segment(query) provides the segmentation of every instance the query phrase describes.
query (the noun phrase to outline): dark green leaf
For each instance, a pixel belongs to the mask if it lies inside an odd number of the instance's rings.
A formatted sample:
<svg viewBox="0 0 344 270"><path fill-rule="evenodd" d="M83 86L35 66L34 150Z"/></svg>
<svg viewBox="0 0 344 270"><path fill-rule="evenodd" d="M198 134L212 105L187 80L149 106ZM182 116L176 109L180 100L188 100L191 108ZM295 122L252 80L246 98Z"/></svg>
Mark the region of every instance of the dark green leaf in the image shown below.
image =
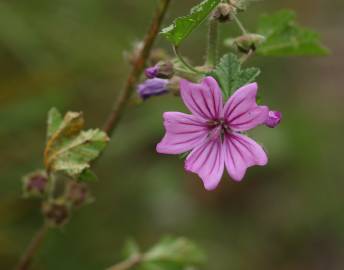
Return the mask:
<svg viewBox="0 0 344 270"><path fill-rule="evenodd" d="M266 40L257 48L257 54L265 56L290 56L325 55L329 53L329 50L322 45L319 38L319 35L315 32L309 29L299 26L295 21L296 16L293 11L283 10L271 15L265 15L261 17L258 29L258 33L265 36Z"/></svg>
<svg viewBox="0 0 344 270"><path fill-rule="evenodd" d="M186 16L178 18L169 26L163 29L162 29L161 33L172 43L177 46L186 38L190 35L190 33L200 25L209 15L215 7L219 4L221 0L204 0L199 4L191 9L190 14Z"/></svg>
<svg viewBox="0 0 344 270"><path fill-rule="evenodd" d="M83 171L80 175L78 179L79 180L83 182L96 182L98 179L94 172L92 170L88 169L87 169Z"/></svg>
<svg viewBox="0 0 344 270"><path fill-rule="evenodd" d="M247 84L253 82L260 73L259 69L254 67L245 69L242 69L240 62L237 56L233 54L228 54L223 56L219 63L214 70L209 73L209 75L214 77L219 83L225 99L227 99L234 91Z"/></svg>

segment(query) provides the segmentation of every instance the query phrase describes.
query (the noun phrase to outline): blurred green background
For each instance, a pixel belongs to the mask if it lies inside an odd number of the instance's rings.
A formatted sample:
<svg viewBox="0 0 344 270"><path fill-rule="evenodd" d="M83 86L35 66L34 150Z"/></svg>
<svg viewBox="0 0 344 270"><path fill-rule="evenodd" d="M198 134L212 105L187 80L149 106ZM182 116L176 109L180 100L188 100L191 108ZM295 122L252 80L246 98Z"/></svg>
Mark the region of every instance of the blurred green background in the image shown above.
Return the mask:
<svg viewBox="0 0 344 270"><path fill-rule="evenodd" d="M266 168L257 167L250 169L243 183L235 183L225 176L217 190L206 193L198 177L184 172L183 163L178 157L158 155L154 147L163 135L162 112L172 110L186 110L180 100L169 96L158 97L128 109L108 149L96 168L100 181L94 184L95 203L76 212L71 222L63 229L50 232L36 261L34 269L103 269L120 259L120 251L127 237L134 237L146 248L166 234L186 236L196 241L208 255L208 264L203 269L264 270L276 269L283 270L344 270L344 180L342 135L344 131L343 112L343 62L344 55L343 18L344 2L340 0L267 0L255 3L242 17L248 29L254 29L259 14L283 8L296 9L300 22L319 31L325 44L333 51L331 56L323 58L255 58L249 65L259 65L263 72L259 80L264 103L284 113L283 123L276 129L259 128L251 134L269 150L270 162ZM44 145L46 113L50 107L55 106L62 110L84 111L88 127L97 127L102 125L114 99L123 85L130 66L124 60L123 53L142 37L148 25L156 0L47 0L13 1L1 0L0 5L0 240L0 269L11 269L41 223L39 202L21 199L21 175L42 167L42 153ZM205 26L195 32L181 50L196 63L201 63L205 46ZM175 0L172 4L165 25L178 15L184 15L197 1ZM222 26L222 38L237 32L233 23ZM156 44L170 50L169 45L161 37Z"/></svg>

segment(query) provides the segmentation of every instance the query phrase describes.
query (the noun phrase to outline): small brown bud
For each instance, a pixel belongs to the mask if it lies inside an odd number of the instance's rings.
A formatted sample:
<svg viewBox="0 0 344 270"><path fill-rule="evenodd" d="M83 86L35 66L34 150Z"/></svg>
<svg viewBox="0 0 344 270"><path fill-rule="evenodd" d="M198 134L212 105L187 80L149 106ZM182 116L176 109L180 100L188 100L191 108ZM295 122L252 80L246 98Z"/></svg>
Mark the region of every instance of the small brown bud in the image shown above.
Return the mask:
<svg viewBox="0 0 344 270"><path fill-rule="evenodd" d="M230 47L234 47L238 49L240 52L247 53L250 51L255 51L257 47L265 41L265 37L261 35L257 34L247 34L238 37L234 39L229 39L225 41L225 44Z"/></svg>
<svg viewBox="0 0 344 270"><path fill-rule="evenodd" d="M224 22L230 21L232 20L231 15L232 12L235 12L235 7L227 3L220 3L216 9L213 14L213 18L223 23Z"/></svg>
<svg viewBox="0 0 344 270"><path fill-rule="evenodd" d="M80 207L92 201L92 198L90 194L89 188L87 184L74 181L72 181L68 184L67 188L66 197L66 201L75 207Z"/></svg>
<svg viewBox="0 0 344 270"><path fill-rule="evenodd" d="M46 172L42 171L37 171L30 174L29 174L23 178L23 191L24 197L41 197L47 192L48 186L48 178Z"/></svg>
<svg viewBox="0 0 344 270"><path fill-rule="evenodd" d="M67 223L69 219L70 215L70 210L67 204L62 200L53 200L55 201L51 201L45 202L42 206L42 211L43 215L50 226L55 227L61 227Z"/></svg>

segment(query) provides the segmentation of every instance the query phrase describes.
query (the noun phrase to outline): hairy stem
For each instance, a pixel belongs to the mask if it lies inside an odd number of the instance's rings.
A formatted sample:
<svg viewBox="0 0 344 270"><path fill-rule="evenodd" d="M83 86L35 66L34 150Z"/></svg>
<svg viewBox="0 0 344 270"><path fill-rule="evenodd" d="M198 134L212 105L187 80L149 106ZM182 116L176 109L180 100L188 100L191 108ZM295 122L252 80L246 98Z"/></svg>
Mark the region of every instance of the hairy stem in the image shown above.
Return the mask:
<svg viewBox="0 0 344 270"><path fill-rule="evenodd" d="M254 55L254 50L252 49L251 48L248 52L243 55L240 59L240 63L243 64L248 60Z"/></svg>
<svg viewBox="0 0 344 270"><path fill-rule="evenodd" d="M203 72L201 72L187 62L180 53L179 51L179 47L175 46L173 46L173 50L175 55L178 59L183 65L185 68L192 72L197 74L201 74Z"/></svg>
<svg viewBox="0 0 344 270"><path fill-rule="evenodd" d="M128 259L124 261L114 265L108 268L107 270L128 270L138 265L142 260L142 256L138 254L138 255L133 256Z"/></svg>
<svg viewBox="0 0 344 270"><path fill-rule="evenodd" d="M232 15L234 19L234 20L244 35L248 34L248 32L245 28L244 26L239 19L236 14L233 13Z"/></svg>
<svg viewBox="0 0 344 270"><path fill-rule="evenodd" d="M144 44L139 56L136 60L126 82L125 86L119 95L103 127L103 130L111 137L112 134L119 121L131 95L144 69L145 64L148 57L152 48L153 44L160 29L161 24L165 15L171 0L160 0L154 17L150 28L144 40Z"/></svg>
<svg viewBox="0 0 344 270"><path fill-rule="evenodd" d="M15 269L18 270L25 270L29 269L33 259L42 244L43 241L49 229L49 227L45 222L41 227L36 233L32 239L29 245L23 254L18 264Z"/></svg>
<svg viewBox="0 0 344 270"><path fill-rule="evenodd" d="M217 20L213 19L210 19L209 23L208 42L207 55L207 59L206 64L209 66L214 67L217 62L217 55L218 33L218 24Z"/></svg>

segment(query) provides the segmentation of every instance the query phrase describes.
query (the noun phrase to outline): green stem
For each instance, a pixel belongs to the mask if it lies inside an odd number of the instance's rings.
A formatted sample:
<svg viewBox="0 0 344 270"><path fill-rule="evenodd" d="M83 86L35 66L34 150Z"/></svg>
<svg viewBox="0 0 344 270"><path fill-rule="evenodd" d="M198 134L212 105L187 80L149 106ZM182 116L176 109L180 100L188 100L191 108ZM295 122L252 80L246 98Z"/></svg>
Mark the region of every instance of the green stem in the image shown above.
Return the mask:
<svg viewBox="0 0 344 270"><path fill-rule="evenodd" d="M233 13L232 15L236 23L244 35L248 34L248 32L243 25L239 19L236 14Z"/></svg>
<svg viewBox="0 0 344 270"><path fill-rule="evenodd" d="M242 64L244 63L250 58L254 55L254 51L252 49L250 50L240 58L240 63Z"/></svg>
<svg viewBox="0 0 344 270"><path fill-rule="evenodd" d="M202 74L202 72L198 70L187 62L182 56L179 51L179 47L175 46L173 46L173 50L175 54L178 59L184 66L184 67L188 69L194 73L198 74Z"/></svg>
<svg viewBox="0 0 344 270"><path fill-rule="evenodd" d="M207 58L206 64L209 66L213 67L215 66L217 62L217 58L218 48L217 49L218 41L218 24L217 20L211 19L210 18L209 24L208 39Z"/></svg>

